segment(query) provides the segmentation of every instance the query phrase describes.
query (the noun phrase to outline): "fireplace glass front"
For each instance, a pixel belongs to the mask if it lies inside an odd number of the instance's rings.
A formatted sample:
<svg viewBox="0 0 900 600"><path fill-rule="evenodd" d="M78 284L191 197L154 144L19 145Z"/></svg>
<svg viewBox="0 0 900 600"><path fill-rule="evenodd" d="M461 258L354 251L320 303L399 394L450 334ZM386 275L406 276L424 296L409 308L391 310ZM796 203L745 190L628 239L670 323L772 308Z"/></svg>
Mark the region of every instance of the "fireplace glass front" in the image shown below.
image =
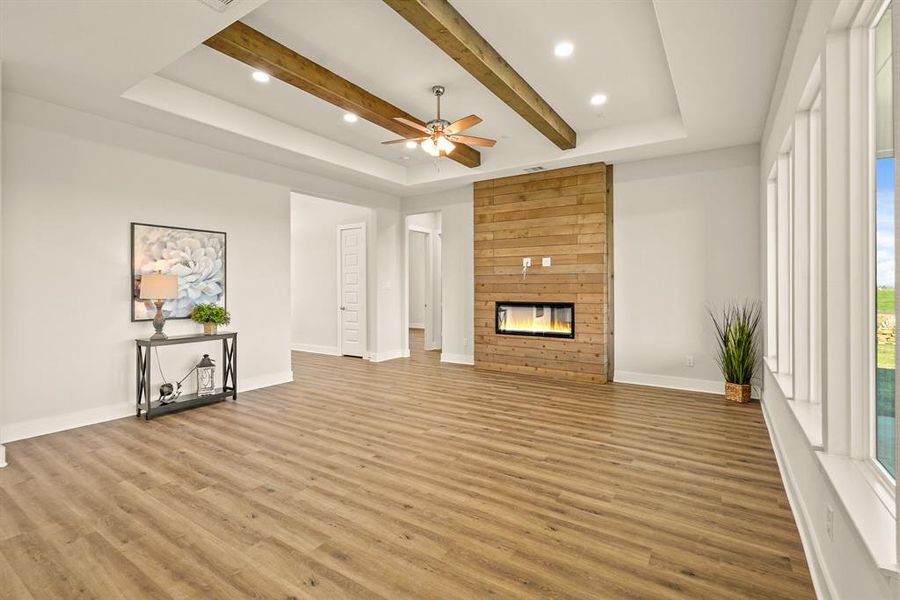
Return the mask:
<svg viewBox="0 0 900 600"><path fill-rule="evenodd" d="M574 338L574 303L553 303L541 302L533 303L508 301L510 302L496 302L496 334L564 338Z"/></svg>

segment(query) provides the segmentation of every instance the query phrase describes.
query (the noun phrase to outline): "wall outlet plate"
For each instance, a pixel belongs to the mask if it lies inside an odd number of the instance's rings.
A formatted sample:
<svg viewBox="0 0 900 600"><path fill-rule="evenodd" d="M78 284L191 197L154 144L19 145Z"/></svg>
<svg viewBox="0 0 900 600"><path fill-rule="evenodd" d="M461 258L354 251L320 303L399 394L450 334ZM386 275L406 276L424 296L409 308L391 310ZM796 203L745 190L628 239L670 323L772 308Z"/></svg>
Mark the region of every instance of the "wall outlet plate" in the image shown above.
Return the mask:
<svg viewBox="0 0 900 600"><path fill-rule="evenodd" d="M686 355L685 360L685 365L688 367L693 367L694 365L694 356L692 355Z"/></svg>
<svg viewBox="0 0 900 600"><path fill-rule="evenodd" d="M524 257L522 260L523 267L530 267L532 266L531 257Z"/></svg>
<svg viewBox="0 0 900 600"><path fill-rule="evenodd" d="M832 540L834 539L834 512L833 507L829 505L826 508L826 531L829 539Z"/></svg>
<svg viewBox="0 0 900 600"><path fill-rule="evenodd" d="M542 267L550 267L551 265L551 257L542 257Z"/></svg>

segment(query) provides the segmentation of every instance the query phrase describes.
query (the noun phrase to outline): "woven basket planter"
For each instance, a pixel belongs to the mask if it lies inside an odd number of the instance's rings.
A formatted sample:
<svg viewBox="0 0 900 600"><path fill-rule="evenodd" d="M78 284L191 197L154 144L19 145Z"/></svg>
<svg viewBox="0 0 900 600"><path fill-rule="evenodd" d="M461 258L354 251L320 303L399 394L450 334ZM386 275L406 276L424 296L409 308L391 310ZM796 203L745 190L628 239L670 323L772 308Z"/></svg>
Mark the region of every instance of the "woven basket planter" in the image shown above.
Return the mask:
<svg viewBox="0 0 900 600"><path fill-rule="evenodd" d="M729 383L725 382L725 396L727 400L739 403L746 403L750 401L751 397L751 386L748 384L739 384Z"/></svg>

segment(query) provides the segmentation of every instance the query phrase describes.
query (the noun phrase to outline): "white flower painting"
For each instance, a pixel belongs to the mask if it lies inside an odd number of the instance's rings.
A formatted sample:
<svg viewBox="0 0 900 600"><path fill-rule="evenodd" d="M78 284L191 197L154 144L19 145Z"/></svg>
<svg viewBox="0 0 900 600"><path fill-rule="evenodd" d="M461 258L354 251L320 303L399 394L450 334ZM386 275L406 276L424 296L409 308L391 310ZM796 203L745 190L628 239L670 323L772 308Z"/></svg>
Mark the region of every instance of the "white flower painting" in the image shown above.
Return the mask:
<svg viewBox="0 0 900 600"><path fill-rule="evenodd" d="M188 318L194 307L199 304L215 304L225 307L226 233L132 223L132 291L133 321L152 320L156 310L152 301L139 299L140 280L142 275L156 272L178 276L179 299L164 301L163 310L166 319Z"/></svg>

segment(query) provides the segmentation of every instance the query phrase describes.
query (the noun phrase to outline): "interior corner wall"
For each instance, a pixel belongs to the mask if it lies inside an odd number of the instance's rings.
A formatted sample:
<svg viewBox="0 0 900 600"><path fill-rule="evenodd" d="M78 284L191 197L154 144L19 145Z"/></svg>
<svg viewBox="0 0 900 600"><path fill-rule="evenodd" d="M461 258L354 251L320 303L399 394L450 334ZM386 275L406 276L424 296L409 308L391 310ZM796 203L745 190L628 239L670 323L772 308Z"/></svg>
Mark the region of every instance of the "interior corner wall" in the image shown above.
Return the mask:
<svg viewBox="0 0 900 600"><path fill-rule="evenodd" d="M441 361L474 365L473 343L474 329L474 249L473 186L469 184L452 190L405 198L402 202L402 210L405 215L439 211L442 240L441 268L443 277L442 284L442 318Z"/></svg>
<svg viewBox="0 0 900 600"><path fill-rule="evenodd" d="M367 342L374 349L376 321L376 309L374 300L377 289L376 256L377 239L374 224L374 212L370 208L323 199L301 194L291 193L291 346L293 350L307 351L335 355L340 354L337 307L338 289L337 226L361 222L366 223L367 238Z"/></svg>
<svg viewBox="0 0 900 600"><path fill-rule="evenodd" d="M240 390L290 381L290 233L289 192L287 188L90 140L60 131L85 129L98 118L57 106L53 118L40 119L47 104L22 99L15 105L29 109L28 119L5 101L2 124L2 270L3 274L2 305L4 370L0 441L8 441L134 414L135 370L134 338L153 333L150 322L130 322L130 222L140 222L223 231L227 233L227 307L233 318L230 328L239 332ZM221 347L213 343L160 349L161 362L170 381L184 375L204 353ZM169 335L196 332L200 326L187 320L172 320L165 326ZM117 123L119 129L140 137L142 130ZM161 382L155 364L151 390Z"/></svg>
<svg viewBox="0 0 900 600"><path fill-rule="evenodd" d="M714 359L714 336L707 308L718 307L730 300L759 299L759 146L752 145L615 165L614 174L614 283L615 381L721 393L724 384Z"/></svg>

